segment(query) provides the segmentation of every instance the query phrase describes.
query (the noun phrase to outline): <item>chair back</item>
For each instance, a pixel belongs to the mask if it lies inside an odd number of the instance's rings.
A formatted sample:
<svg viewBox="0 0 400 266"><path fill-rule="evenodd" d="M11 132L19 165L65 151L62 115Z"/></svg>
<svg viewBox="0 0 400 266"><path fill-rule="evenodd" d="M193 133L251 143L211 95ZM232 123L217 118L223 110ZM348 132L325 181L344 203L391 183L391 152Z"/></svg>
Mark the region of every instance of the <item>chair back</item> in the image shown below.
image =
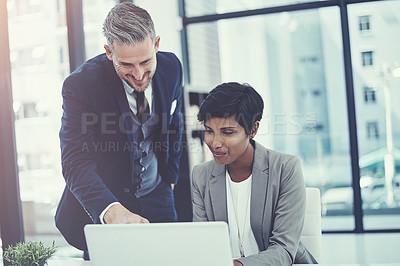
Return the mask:
<svg viewBox="0 0 400 266"><path fill-rule="evenodd" d="M318 188L308 187L306 189L306 203L305 218L302 233L300 239L305 246L318 262L321 262L322 253L322 249L321 220L321 202L320 191Z"/></svg>

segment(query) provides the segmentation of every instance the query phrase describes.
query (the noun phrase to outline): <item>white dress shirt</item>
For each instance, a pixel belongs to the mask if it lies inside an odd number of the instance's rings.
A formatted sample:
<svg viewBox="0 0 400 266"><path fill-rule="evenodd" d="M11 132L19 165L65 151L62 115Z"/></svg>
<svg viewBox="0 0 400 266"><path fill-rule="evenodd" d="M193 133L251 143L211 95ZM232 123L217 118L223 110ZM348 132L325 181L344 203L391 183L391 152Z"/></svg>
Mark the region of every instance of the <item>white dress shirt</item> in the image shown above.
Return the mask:
<svg viewBox="0 0 400 266"><path fill-rule="evenodd" d="M136 116L137 113L137 109L136 94L133 93L134 89L127 83L123 80L122 80L125 91L127 98L129 106L132 111ZM149 85L144 92L149 105L150 112L151 114L152 100L152 83L151 81Z"/></svg>

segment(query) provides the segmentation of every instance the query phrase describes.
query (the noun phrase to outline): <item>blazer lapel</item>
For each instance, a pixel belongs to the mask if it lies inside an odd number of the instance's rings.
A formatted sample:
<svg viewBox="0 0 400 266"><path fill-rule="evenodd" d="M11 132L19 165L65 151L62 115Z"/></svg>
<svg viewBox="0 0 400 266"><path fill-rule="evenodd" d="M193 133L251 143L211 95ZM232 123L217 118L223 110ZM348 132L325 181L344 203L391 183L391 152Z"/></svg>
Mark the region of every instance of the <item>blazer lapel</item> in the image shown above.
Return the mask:
<svg viewBox="0 0 400 266"><path fill-rule="evenodd" d="M160 125L159 136L163 142L165 135L169 133L169 124L168 122L170 118L169 109L170 102L170 98L167 91L163 89L162 85L165 81L163 75L161 75L158 66L152 80L153 98L154 99L152 107L153 110L157 115L160 122Z"/></svg>
<svg viewBox="0 0 400 266"><path fill-rule="evenodd" d="M252 190L250 207L251 219L251 224L252 230L259 246L263 246L262 234L263 220L265 208L266 200L266 194L268 183L269 176L268 173L269 166L268 163L268 152L265 148L260 145L256 143L254 157L252 173Z"/></svg>
<svg viewBox="0 0 400 266"><path fill-rule="evenodd" d="M215 221L223 221L228 222L227 212L226 191L226 184L225 167L226 166L214 163L217 164L213 170L211 179L209 180L210 194L212 207L214 214Z"/></svg>
<svg viewBox="0 0 400 266"><path fill-rule="evenodd" d="M122 115L123 115L125 126L127 129L131 129L130 125L127 124L127 119L126 117L132 113L129 106L123 85L122 81L116 73L111 61L108 61L106 67L106 71L115 73L113 74L115 75L110 75L110 77L107 81L108 83L108 87L113 95L117 102Z"/></svg>
<svg viewBox="0 0 400 266"><path fill-rule="evenodd" d="M114 75L108 75L111 77L107 79L108 87L111 91L117 103L120 110L123 121L124 121L125 131L129 133L126 134L129 143L133 143L133 136L128 132L132 131L133 123L133 114L129 106L124 87L122 81L117 74L113 65L109 60L105 66L108 72L114 73ZM131 169L133 169L133 161L132 152L129 152L130 158Z"/></svg>
<svg viewBox="0 0 400 266"><path fill-rule="evenodd" d="M165 108L164 106L166 101L162 101L161 99L163 99L162 94L162 90L160 89L161 79L160 81L161 77L158 74L157 70L152 79L153 101L154 99L152 107L155 112L159 115L162 113Z"/></svg>

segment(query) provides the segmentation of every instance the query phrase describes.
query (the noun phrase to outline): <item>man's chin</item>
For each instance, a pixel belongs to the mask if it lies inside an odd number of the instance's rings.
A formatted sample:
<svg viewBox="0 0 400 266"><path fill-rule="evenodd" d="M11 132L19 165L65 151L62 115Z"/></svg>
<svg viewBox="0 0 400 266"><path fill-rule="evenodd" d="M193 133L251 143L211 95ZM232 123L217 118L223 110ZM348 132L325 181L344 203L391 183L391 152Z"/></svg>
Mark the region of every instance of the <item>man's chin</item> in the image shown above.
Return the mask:
<svg viewBox="0 0 400 266"><path fill-rule="evenodd" d="M139 91L143 91L149 86L150 82L151 81L146 80L145 82L141 82L137 83L138 82L133 82L127 81L128 84L135 90L141 92Z"/></svg>
<svg viewBox="0 0 400 266"><path fill-rule="evenodd" d="M149 82L146 83L134 84L133 88L137 91L139 91L140 92L145 90L149 86Z"/></svg>

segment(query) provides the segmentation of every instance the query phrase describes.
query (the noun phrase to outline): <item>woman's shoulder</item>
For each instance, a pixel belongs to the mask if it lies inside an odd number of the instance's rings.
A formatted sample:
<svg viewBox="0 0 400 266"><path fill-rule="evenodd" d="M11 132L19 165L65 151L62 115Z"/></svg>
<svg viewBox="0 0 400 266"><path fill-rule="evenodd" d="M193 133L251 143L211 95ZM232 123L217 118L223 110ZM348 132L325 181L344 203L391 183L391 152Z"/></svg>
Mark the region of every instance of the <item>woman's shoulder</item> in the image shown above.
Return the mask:
<svg viewBox="0 0 400 266"><path fill-rule="evenodd" d="M267 148L260 144L260 143L256 142L255 151L255 160L260 160L258 161L266 162L267 161L269 165L281 164L285 164L289 162L294 162L298 161L298 157L294 155L286 153L281 152Z"/></svg>
<svg viewBox="0 0 400 266"><path fill-rule="evenodd" d="M201 174L202 175L209 173L211 173L215 167L219 166L218 165L214 160L210 160L210 161L205 162L195 165L192 172L193 172L193 175Z"/></svg>
<svg viewBox="0 0 400 266"><path fill-rule="evenodd" d="M280 152L262 147L258 151L263 150L263 155L259 155L259 160L254 162L256 168L264 172L268 172L271 182L276 182L280 184L285 184L290 183L296 186L304 182L303 179L302 169L300 160L297 156L290 154ZM257 145L256 150L257 152Z"/></svg>

